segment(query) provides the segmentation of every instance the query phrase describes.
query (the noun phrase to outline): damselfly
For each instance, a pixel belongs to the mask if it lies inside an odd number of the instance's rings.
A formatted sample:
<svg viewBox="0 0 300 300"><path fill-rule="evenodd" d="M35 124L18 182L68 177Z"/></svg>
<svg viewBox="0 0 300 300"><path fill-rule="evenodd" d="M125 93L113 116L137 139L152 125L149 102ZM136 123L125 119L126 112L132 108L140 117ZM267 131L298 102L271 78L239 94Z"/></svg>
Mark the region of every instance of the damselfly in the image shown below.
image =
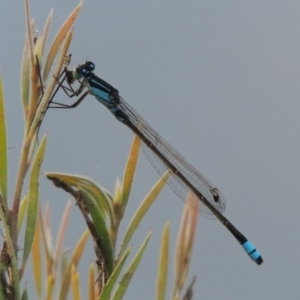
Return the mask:
<svg viewBox="0 0 300 300"><path fill-rule="evenodd" d="M121 122L131 129L142 140L143 144L142 149L146 156L161 176L168 169L172 174L166 182L180 198L185 201L188 193L194 194L201 202L200 209L200 213L209 218L216 217L232 234L242 246L251 259L255 261L258 265L262 264L263 260L260 254L241 232L222 214L225 209L225 200L219 190L214 186L199 172L189 163L171 146L120 96L118 90L102 79L96 76L93 72L95 68L95 64L89 61L72 70L65 69L61 76L65 75L61 81L58 81L59 89L61 86L69 97L80 96L72 105L67 105L55 102L57 108L73 108L79 105L84 98L90 93L102 104ZM80 83L79 89L75 90L71 86L77 79ZM62 85L66 79L68 86Z"/></svg>

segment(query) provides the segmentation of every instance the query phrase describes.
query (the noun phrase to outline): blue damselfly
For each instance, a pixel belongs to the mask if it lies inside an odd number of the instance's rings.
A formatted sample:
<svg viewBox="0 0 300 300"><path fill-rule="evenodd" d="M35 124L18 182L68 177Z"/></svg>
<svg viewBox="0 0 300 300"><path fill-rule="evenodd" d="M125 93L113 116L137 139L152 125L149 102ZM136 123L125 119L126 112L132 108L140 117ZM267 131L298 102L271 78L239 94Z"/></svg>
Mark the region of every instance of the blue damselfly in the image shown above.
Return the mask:
<svg viewBox="0 0 300 300"><path fill-rule="evenodd" d="M122 123L131 129L142 140L143 144L142 149L146 156L161 176L168 169L172 174L167 181L168 184L181 199L185 201L188 193L195 195L201 202L200 209L200 213L209 218L216 217L232 234L242 246L251 259L259 265L263 263L261 255L242 233L222 214L225 209L225 199L216 187L210 183L207 179L190 164L149 125L119 94L118 90L102 79L97 76L93 73L95 67L94 63L88 61L72 70L65 69L60 78L65 75L61 80L57 80L59 90L61 86L69 97L80 96L72 105L67 105L51 101L58 108L73 108L79 105L88 94L92 95L101 103ZM80 84L79 88L75 91L71 86L77 79ZM68 86L62 85L66 79Z"/></svg>

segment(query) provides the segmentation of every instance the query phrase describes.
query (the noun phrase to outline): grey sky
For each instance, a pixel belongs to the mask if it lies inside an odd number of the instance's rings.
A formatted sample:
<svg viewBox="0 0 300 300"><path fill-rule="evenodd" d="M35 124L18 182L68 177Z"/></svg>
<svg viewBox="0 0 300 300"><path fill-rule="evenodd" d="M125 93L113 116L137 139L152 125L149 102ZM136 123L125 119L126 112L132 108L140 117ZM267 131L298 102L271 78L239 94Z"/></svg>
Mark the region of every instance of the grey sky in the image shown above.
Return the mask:
<svg viewBox="0 0 300 300"><path fill-rule="evenodd" d="M300 140L298 131L300 127L299 111L300 107L300 1L173 1L86 1L75 24L74 37L70 51L73 55L71 67L88 59L96 64L95 73L117 87L122 97L128 102L171 144L202 173L221 190L227 201L226 217L257 246L265 261L260 267L250 260L234 239L219 222L200 218L190 277L197 275L195 286L195 299L299 299L299 216ZM89 96L76 110L65 111L51 110L46 117L40 134L49 133L45 160L42 170L81 174L92 178L112 192L116 177L122 177L126 159L134 134L115 120L107 110ZM9 146L20 144L23 132L23 120L20 102L19 80L25 30L24 9L21 1L2 1L0 13L0 71L3 77L5 91ZM166 220L171 220L172 246L175 246L177 230L183 206L179 198L166 187L134 238L134 248L137 249L151 226L153 237L125 299L153 299L161 231ZM51 40L62 23L79 1L31 1L32 14L41 32L50 8L54 8L54 17L50 35ZM158 177L141 152L140 160L126 223L143 197ZM41 196L44 204L48 202L51 208L54 233L69 196L41 177ZM74 244L84 228L84 224L74 206L66 247ZM19 154L19 148L10 150L10 195L12 195ZM94 257L91 251L85 260L88 265ZM64 95L60 94L59 101L70 101Z"/></svg>

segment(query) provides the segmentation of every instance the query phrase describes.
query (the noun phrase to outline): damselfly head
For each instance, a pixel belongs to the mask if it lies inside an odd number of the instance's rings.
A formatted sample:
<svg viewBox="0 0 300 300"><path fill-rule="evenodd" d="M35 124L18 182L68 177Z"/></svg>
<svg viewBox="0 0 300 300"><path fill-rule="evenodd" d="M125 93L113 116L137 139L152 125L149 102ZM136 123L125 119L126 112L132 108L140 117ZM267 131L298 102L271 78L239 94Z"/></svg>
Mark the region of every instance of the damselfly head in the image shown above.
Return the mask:
<svg viewBox="0 0 300 300"><path fill-rule="evenodd" d="M88 72L93 72L95 69L95 65L94 63L90 61L86 61L85 63L78 66L77 69L80 69L87 73Z"/></svg>
<svg viewBox="0 0 300 300"><path fill-rule="evenodd" d="M81 79L83 77L88 78L90 74L95 68L95 67L94 63L90 62L91 61L87 61L83 64L78 66L73 73L75 79Z"/></svg>
<svg viewBox="0 0 300 300"><path fill-rule="evenodd" d="M75 69L73 73L74 78L78 80L82 78L83 77L88 77L88 74L91 72L84 66L86 65L81 65L76 68Z"/></svg>

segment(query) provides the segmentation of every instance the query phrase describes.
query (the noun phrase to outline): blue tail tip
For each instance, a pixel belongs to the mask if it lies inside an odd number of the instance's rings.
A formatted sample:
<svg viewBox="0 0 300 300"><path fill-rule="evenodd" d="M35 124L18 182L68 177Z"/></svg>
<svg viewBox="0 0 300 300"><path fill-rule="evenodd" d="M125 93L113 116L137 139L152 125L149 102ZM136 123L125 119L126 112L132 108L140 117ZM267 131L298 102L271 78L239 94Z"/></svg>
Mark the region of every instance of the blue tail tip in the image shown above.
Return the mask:
<svg viewBox="0 0 300 300"><path fill-rule="evenodd" d="M252 243L250 241L246 240L247 241L243 243L242 246L246 252L250 257L253 261L254 261L259 265L261 265L263 262L263 260L260 254L256 249Z"/></svg>

